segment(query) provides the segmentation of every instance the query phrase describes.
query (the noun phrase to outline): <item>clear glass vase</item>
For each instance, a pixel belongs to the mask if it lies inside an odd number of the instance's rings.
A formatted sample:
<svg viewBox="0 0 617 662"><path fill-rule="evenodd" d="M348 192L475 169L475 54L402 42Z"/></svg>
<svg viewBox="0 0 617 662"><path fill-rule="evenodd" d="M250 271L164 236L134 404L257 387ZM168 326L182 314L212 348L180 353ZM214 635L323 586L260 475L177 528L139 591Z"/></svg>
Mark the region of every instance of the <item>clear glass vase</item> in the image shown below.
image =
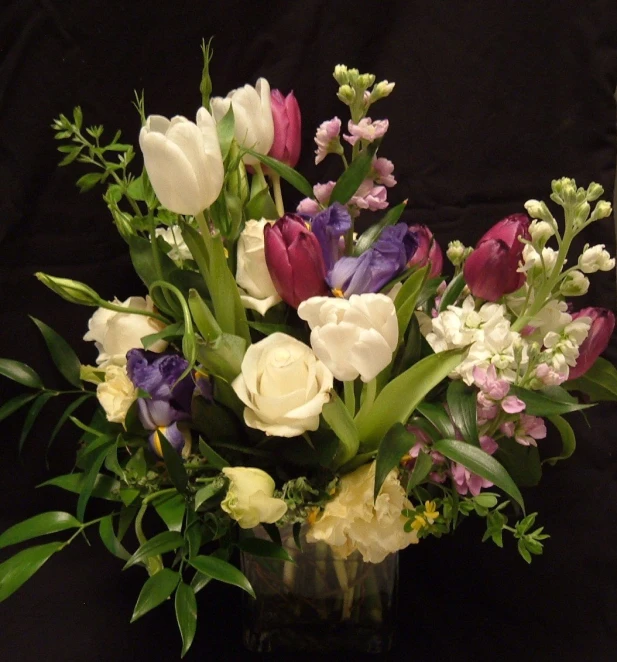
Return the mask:
<svg viewBox="0 0 617 662"><path fill-rule="evenodd" d="M392 644L395 622L396 592L398 576L398 554L391 554L379 564L365 562L357 550L344 560L338 559L326 543L306 543L304 529L300 534L302 552L294 543L291 527L281 529L282 543L296 563L273 560L245 553L241 555L242 569L254 588L257 597L243 596L243 637L245 646L252 652L332 652L383 653L388 651ZM254 530L255 536L267 538L265 531L260 527Z"/></svg>

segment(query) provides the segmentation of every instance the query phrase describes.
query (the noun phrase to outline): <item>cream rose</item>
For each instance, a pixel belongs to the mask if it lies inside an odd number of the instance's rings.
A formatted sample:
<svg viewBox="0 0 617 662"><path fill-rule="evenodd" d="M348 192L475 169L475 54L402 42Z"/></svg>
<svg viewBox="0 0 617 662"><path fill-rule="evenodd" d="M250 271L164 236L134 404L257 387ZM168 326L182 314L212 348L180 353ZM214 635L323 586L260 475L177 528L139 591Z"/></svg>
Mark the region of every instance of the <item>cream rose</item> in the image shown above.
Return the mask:
<svg viewBox="0 0 617 662"><path fill-rule="evenodd" d="M121 365L126 364L126 354L130 349L143 347L141 339L145 336L161 331L165 325L161 322L151 317L139 314L121 313L103 308L99 308L90 319L88 323L89 330L84 336L85 341L94 341L99 354L96 360L97 364L103 367L110 364ZM150 311L154 309L153 303L150 297L131 297L122 302L116 299L112 303L125 307ZM149 347L149 351L160 352L165 350L168 343L163 340L159 340Z"/></svg>
<svg viewBox="0 0 617 662"><path fill-rule="evenodd" d="M417 533L413 530L408 533L403 529L406 520L401 511L412 507L398 479L396 470L392 470L388 475L375 502L373 502L373 495L375 476L375 462L362 466L341 479L338 493L326 506L320 518L312 525L307 534L307 541L315 543L321 541L328 543L339 557L346 558L355 550L359 550L365 562L379 563L389 554L418 542Z"/></svg>
<svg viewBox="0 0 617 662"><path fill-rule="evenodd" d="M97 385L97 399L105 411L108 421L116 423L124 423L125 418L129 408L137 398L137 390L127 375L126 366L108 365L105 370L105 380Z"/></svg>
<svg viewBox="0 0 617 662"><path fill-rule="evenodd" d="M240 374L231 385L245 406L244 419L247 426L264 431L269 435L288 437L297 436L308 430L316 430L319 425L319 418L324 404L330 400L329 392L333 385L333 376L326 366L319 360L307 345L285 334L275 333L250 346L243 359Z"/></svg>
<svg viewBox="0 0 617 662"><path fill-rule="evenodd" d="M257 311L263 316L269 308L280 302L281 298L278 294L272 280L265 261L264 242L264 227L270 222L265 219L258 220L248 220L238 240L236 280L241 290L241 299L244 306Z"/></svg>
<svg viewBox="0 0 617 662"><path fill-rule="evenodd" d="M313 350L319 359L323 361L337 379L348 382L359 376L365 382L372 380L390 363L398 342L398 325L395 306L391 298L382 294L368 294L352 295L349 300L329 297L313 297L301 303L298 309L299 318L306 320L312 330L310 340Z"/></svg>
<svg viewBox="0 0 617 662"><path fill-rule="evenodd" d="M275 486L274 480L264 470L248 467L226 467L221 471L231 481L226 495L220 506L233 519L238 522L241 528L248 529L256 526L260 523L273 523L279 520L287 510L287 505L282 499L273 497Z"/></svg>

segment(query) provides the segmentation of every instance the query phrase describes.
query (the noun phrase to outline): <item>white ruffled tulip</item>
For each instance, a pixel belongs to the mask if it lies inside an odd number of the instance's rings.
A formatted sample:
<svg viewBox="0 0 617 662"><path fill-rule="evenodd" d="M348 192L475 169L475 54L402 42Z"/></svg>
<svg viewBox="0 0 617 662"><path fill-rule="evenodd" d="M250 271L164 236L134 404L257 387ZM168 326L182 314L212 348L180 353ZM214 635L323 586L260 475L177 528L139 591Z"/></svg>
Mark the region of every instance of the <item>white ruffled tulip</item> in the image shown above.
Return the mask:
<svg viewBox="0 0 617 662"><path fill-rule="evenodd" d="M121 366L126 364L126 353L132 348L144 348L140 339L145 336L159 332L165 327L163 323L151 317L138 314L116 312L103 308L98 308L87 324L89 329L84 336L85 341L94 341L99 354L96 360L97 364L102 367L112 364ZM115 299L113 303L124 307L145 310L152 312L154 308L153 303L150 297L131 297L123 302ZM156 352L163 352L169 344L163 340L158 340L147 349Z"/></svg>
<svg viewBox="0 0 617 662"><path fill-rule="evenodd" d="M312 330L310 340L313 350L317 356L330 370L336 378L342 381L350 381L360 376L363 382L368 382L374 378L390 363L398 342L398 324L394 303L387 295L368 293L359 295L353 295L348 299L325 297L313 297L301 303L298 309L299 318L306 320Z"/></svg>
<svg viewBox="0 0 617 662"><path fill-rule="evenodd" d="M223 186L224 170L215 122L207 110L202 107L197 114L197 124L181 116L174 117L170 120L162 116L150 115L140 133L139 142L144 158L144 164L153 188L161 204L169 210L179 214L196 215L212 204L218 197Z"/></svg>
<svg viewBox="0 0 617 662"><path fill-rule="evenodd" d="M244 419L247 426L264 431L268 435L287 437L297 436L308 430L315 431L319 425L319 418L324 404L329 401L333 380L332 374L307 345L286 334L274 333L263 340L251 345L243 358L240 375L233 381L232 387L245 406Z"/></svg>
<svg viewBox="0 0 617 662"><path fill-rule="evenodd" d="M116 423L124 423L128 410L137 398L137 390L127 375L126 366L108 365L105 371L105 381L98 384L96 392L98 400L105 412L108 421Z"/></svg>
<svg viewBox="0 0 617 662"><path fill-rule="evenodd" d="M265 260L264 243L264 227L270 222L264 219L258 220L248 220L238 240L236 280L239 286L245 292L240 297L244 307L258 311L263 317L267 310L281 301L272 280Z"/></svg>
<svg viewBox="0 0 617 662"><path fill-rule="evenodd" d="M271 108L270 86L267 80L259 77L255 87L247 85L229 92L226 98L218 97L211 98L211 107L214 118L218 122L225 116L231 104L233 108L235 126L234 133L236 141L242 146L250 148L261 154L268 154L274 140L274 127ZM243 158L243 162L248 165L254 165L259 162L257 158L246 154Z"/></svg>
<svg viewBox="0 0 617 662"><path fill-rule="evenodd" d="M279 520L287 510L287 505L282 499L273 497L275 486L274 480L263 470L250 467L224 467L221 472L231 481L227 493L221 504L221 508L244 529L250 529L261 523L273 523Z"/></svg>

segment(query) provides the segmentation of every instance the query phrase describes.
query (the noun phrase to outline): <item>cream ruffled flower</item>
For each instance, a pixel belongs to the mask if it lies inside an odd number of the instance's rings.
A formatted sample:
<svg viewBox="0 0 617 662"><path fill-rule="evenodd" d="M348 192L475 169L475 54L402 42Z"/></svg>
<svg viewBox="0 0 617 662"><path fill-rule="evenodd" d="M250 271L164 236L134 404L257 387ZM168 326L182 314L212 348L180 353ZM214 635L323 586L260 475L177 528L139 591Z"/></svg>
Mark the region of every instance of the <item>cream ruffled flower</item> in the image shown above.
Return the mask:
<svg viewBox="0 0 617 662"><path fill-rule="evenodd" d="M105 380L97 385L97 399L105 411L107 419L111 422L118 423L124 423L127 412L133 403L137 398L137 390L127 375L126 366L119 366L111 364L105 367Z"/></svg>
<svg viewBox="0 0 617 662"><path fill-rule="evenodd" d="M418 542L417 533L413 530L408 533L403 529L406 519L402 514L402 510L412 508L403 488L398 480L396 469L389 473L375 502L373 498L375 475L375 462L362 466L341 479L339 493L326 506L320 518L312 525L307 534L307 542L324 541L332 547L336 555L346 559L354 550L359 550L366 562L379 563L389 554Z"/></svg>

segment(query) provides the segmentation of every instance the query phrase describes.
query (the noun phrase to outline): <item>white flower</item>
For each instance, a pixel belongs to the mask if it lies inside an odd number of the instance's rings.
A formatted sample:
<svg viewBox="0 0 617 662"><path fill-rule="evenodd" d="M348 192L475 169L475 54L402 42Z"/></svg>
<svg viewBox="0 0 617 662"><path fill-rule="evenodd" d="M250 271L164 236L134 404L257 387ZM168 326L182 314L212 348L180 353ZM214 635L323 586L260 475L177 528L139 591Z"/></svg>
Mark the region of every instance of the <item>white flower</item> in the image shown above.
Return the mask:
<svg viewBox="0 0 617 662"><path fill-rule="evenodd" d="M467 250L463 243L457 239L453 241L449 242L446 254L451 263L455 266L460 265L463 261L465 254Z"/></svg>
<svg viewBox="0 0 617 662"><path fill-rule="evenodd" d="M578 270L575 270L568 272L565 278L560 285L560 292L565 296L578 296L586 294L590 286L590 282L588 278L584 276L582 272Z"/></svg>
<svg viewBox="0 0 617 662"><path fill-rule="evenodd" d="M242 362L240 375L233 381L232 387L245 406L244 419L247 426L261 430L270 435L289 437L297 436L308 430L316 430L319 425L319 418L324 404L329 401L333 380L331 372L315 355L307 345L285 334L275 333L249 347Z"/></svg>
<svg viewBox="0 0 617 662"><path fill-rule="evenodd" d="M184 240L180 228L177 226L166 228L157 228L155 231L155 237L162 237L165 242L172 248L167 254L169 258L175 262L177 262L194 259Z"/></svg>
<svg viewBox="0 0 617 662"><path fill-rule="evenodd" d="M615 266L615 259L610 257L608 251L604 250L604 244L599 244L591 247L587 247L579 258L578 263L579 268L585 273L594 273L599 270L604 271L611 271Z"/></svg>
<svg viewBox="0 0 617 662"><path fill-rule="evenodd" d="M568 315L569 320L562 329L549 331L542 340L545 350L542 355L543 360L553 367L555 371L566 378L570 367L575 366L579 355L579 347L587 337L591 323L591 318L584 316L573 319Z"/></svg>
<svg viewBox="0 0 617 662"><path fill-rule="evenodd" d="M546 247L541 250L541 254L530 244L526 244L522 252L523 265L519 267L518 271L525 272L532 270L536 272L542 272L551 273L558 257L558 252L551 248Z"/></svg>
<svg viewBox="0 0 617 662"><path fill-rule="evenodd" d="M271 108L270 86L266 79L260 78L254 87L247 85L229 92L226 98L217 97L211 98L211 107L214 118L218 122L225 116L231 104L233 108L235 125L234 134L237 141L241 146L250 148L261 154L267 154L272 146L274 138L274 127ZM246 154L243 158L243 162L248 165L254 165L259 162L256 157Z"/></svg>
<svg viewBox="0 0 617 662"><path fill-rule="evenodd" d="M116 423L124 423L126 413L137 397L137 391L127 374L125 366L109 365L105 369L105 381L98 384L96 392L98 401L105 411L106 415L108 421Z"/></svg>
<svg viewBox="0 0 617 662"><path fill-rule="evenodd" d="M238 241L236 280L239 286L247 294L241 293L241 299L244 306L257 311L262 315L270 308L281 301L272 280L265 261L264 244L264 227L270 222L264 219L247 221Z"/></svg>
<svg viewBox="0 0 617 662"><path fill-rule="evenodd" d="M542 220L533 220L529 227L529 232L534 243L539 244L544 244L551 237L555 234L553 226L549 222Z"/></svg>
<svg viewBox="0 0 617 662"><path fill-rule="evenodd" d="M342 477L338 492L334 498L328 502L320 518L312 525L307 534L307 542L325 541L339 557L345 558L358 549L366 562L379 563L389 554L418 542L417 533L413 530L408 533L403 529L406 520L401 511L412 507L398 479L396 470L392 470L388 475L375 502L372 500L375 481L375 462L371 462Z"/></svg>
<svg viewBox="0 0 617 662"><path fill-rule="evenodd" d="M151 317L139 314L113 312L104 308L98 308L88 323L88 331L84 336L85 341L94 341L99 354L96 360L97 364L104 367L111 363L118 365L126 365L126 353L132 348L144 348L140 338L161 331L165 325L161 322ZM113 304L125 307L146 310L152 312L154 308L152 300L148 297L131 297L122 302L114 298ZM158 340L148 348L150 351L161 352L165 350L168 343L163 340Z"/></svg>
<svg viewBox="0 0 617 662"><path fill-rule="evenodd" d="M161 204L169 210L178 214L195 215L207 208L218 198L223 184L224 172L222 157L215 124L207 110L203 107L198 110L196 124L179 115L170 120L162 116L153 115L148 118L140 133L139 142L144 158L144 164L153 188Z"/></svg>
<svg viewBox="0 0 617 662"><path fill-rule="evenodd" d="M250 467L226 467L221 470L230 482L227 493L221 504L221 508L244 529L250 529L261 523L273 523L279 520L287 510L287 505L282 499L273 497L275 486L274 480L263 470Z"/></svg>
<svg viewBox="0 0 617 662"><path fill-rule="evenodd" d="M354 380L359 375L364 383L372 380L390 363L398 342L398 325L394 303L387 295L367 293L369 294L353 295L348 299L324 297L313 297L301 303L298 309L298 316L307 321L312 331L310 339L314 352L326 365L337 379L344 381Z"/></svg>

